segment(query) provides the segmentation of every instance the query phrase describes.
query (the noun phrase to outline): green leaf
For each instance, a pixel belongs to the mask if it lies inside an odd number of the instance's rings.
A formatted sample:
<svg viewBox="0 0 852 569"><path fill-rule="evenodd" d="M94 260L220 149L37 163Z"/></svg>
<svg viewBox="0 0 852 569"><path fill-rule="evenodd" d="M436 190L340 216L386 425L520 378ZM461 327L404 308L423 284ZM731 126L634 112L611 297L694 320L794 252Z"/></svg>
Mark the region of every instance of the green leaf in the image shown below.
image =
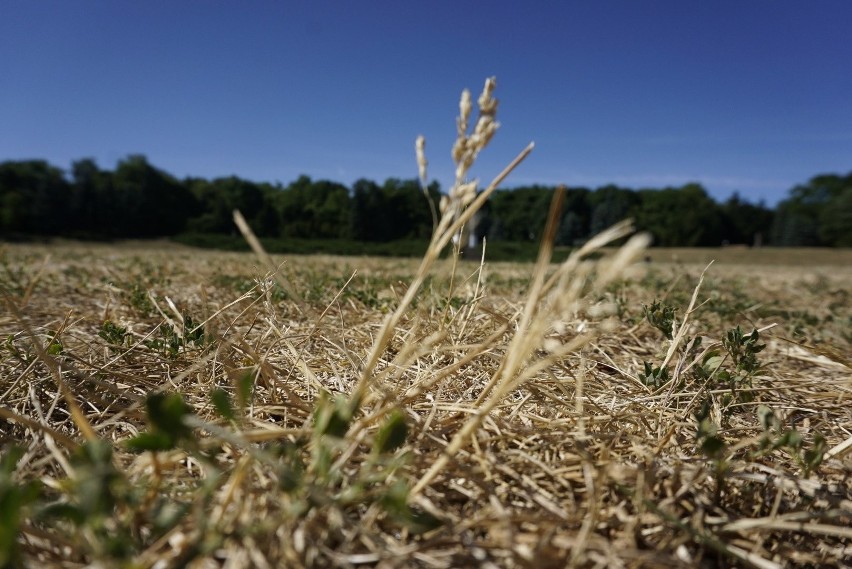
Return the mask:
<svg viewBox="0 0 852 569"><path fill-rule="evenodd" d="M67 520L77 525L82 525L86 520L86 514L79 506L64 502L56 502L47 505L39 510L38 515L38 519L62 519Z"/></svg>
<svg viewBox="0 0 852 569"><path fill-rule="evenodd" d="M719 437L714 435L705 437L702 442L700 447L703 453L709 458L716 459L720 457L725 447L724 441Z"/></svg>
<svg viewBox="0 0 852 569"><path fill-rule="evenodd" d="M219 415L230 421L234 421L236 418L231 402L230 396L224 389L216 388L210 395L214 407Z"/></svg>
<svg viewBox="0 0 852 569"><path fill-rule="evenodd" d="M398 410L393 410L384 424L381 426L374 441L374 450L380 454L392 452L404 445L408 435L408 427L403 413Z"/></svg>
<svg viewBox="0 0 852 569"><path fill-rule="evenodd" d="M667 368L663 367L654 368L649 362L644 362L644 373L640 373L639 377L643 384L656 389L668 383L671 379L668 372Z"/></svg>
<svg viewBox="0 0 852 569"><path fill-rule="evenodd" d="M303 480L305 467L300 455L300 450L296 445L288 444L284 449L282 459L282 463L277 470L279 487L283 491L289 493L293 492L301 486Z"/></svg>
<svg viewBox="0 0 852 569"><path fill-rule="evenodd" d="M126 441L123 445L129 450L138 452L149 451L161 451L170 450L174 448L176 444L176 438L164 432L159 431L155 432L144 432L137 435Z"/></svg>
<svg viewBox="0 0 852 569"><path fill-rule="evenodd" d="M804 452L803 457L806 473L808 473L818 467L822 462L826 448L826 442L824 437L817 431L814 436L814 444L813 448Z"/></svg>
<svg viewBox="0 0 852 569"><path fill-rule="evenodd" d="M18 462L24 453L24 448L14 445L5 448L1 458L0 459L0 489L7 481L11 484L11 478L8 478L15 472Z"/></svg>
<svg viewBox="0 0 852 569"><path fill-rule="evenodd" d="M798 449L801 447L803 439L800 433L796 429L792 429L785 432L779 439L779 444L782 446L786 446L792 449Z"/></svg>
<svg viewBox="0 0 852 569"><path fill-rule="evenodd" d="M357 403L348 400L344 397L340 396L336 397L333 403L329 400L329 394L325 393L320 396L314 415L315 419L315 427L319 434L332 436L338 438L343 438L348 431L354 413L357 408Z"/></svg>
<svg viewBox="0 0 852 569"><path fill-rule="evenodd" d="M116 468L112 461L113 450L111 442L101 440L86 442L76 449L70 458L75 470L73 481L76 497L79 507L89 516L110 516L116 507L127 498L126 481L123 476Z"/></svg>
<svg viewBox="0 0 852 569"><path fill-rule="evenodd" d="M664 303L662 304L656 300L649 306L643 304L643 312L645 317L650 324L656 328L669 340L673 338L672 333L675 314L674 308Z"/></svg>
<svg viewBox="0 0 852 569"><path fill-rule="evenodd" d="M381 503L386 513L396 522L406 528L413 534L421 534L440 527L444 523L439 518L419 508L410 506L408 502L408 487L401 479L392 484L382 498Z"/></svg>
<svg viewBox="0 0 852 569"><path fill-rule="evenodd" d="M197 325L188 314L184 319L184 339L188 342L198 346L204 345L204 327Z"/></svg>
<svg viewBox="0 0 852 569"><path fill-rule="evenodd" d="M443 521L430 513L415 507L409 507L407 517L404 521L404 524L411 534L418 535L436 529L443 525Z"/></svg>
<svg viewBox="0 0 852 569"><path fill-rule="evenodd" d="M33 481L20 485L15 482L13 475L18 462L23 455L23 448L13 446L5 449L0 460L0 568L20 566L20 553L18 543L18 530L26 508L37 499L41 491L41 483Z"/></svg>
<svg viewBox="0 0 852 569"><path fill-rule="evenodd" d="M765 405L762 404L758 406L757 415L761 425L764 431L767 431L771 428L776 426L779 420L776 418L772 409Z"/></svg>
<svg viewBox="0 0 852 569"><path fill-rule="evenodd" d="M183 396L178 393L167 393L157 392L148 396L146 403L148 418L154 429L171 435L177 439L187 436L191 433L191 429L184 424L183 418L192 413L192 407L184 401Z"/></svg>
<svg viewBox="0 0 852 569"><path fill-rule="evenodd" d="M105 320L102 325L101 329L98 333L98 336L105 340L108 344L119 346L124 344L126 336L128 335L127 328L119 326L109 320Z"/></svg>

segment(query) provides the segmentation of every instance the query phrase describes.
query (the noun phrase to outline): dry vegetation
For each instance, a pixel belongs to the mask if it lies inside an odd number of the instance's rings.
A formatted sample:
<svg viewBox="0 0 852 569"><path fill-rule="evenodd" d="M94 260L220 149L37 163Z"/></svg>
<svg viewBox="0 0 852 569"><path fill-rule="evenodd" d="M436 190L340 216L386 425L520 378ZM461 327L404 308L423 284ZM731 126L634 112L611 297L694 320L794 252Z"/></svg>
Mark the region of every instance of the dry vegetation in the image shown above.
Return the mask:
<svg viewBox="0 0 852 569"><path fill-rule="evenodd" d="M548 245L534 265L455 263L437 256L480 199L463 183L445 204L430 252L423 261L323 257L274 258L167 247L157 249L64 244L4 247L0 267L4 309L0 316L0 432L4 449L0 480L0 565L51 567L470 567L840 566L852 559L852 459L850 264L800 265L714 264L706 271L684 252L677 263L646 262L641 235L594 263L585 259L629 230L621 225L560 265L547 264ZM457 163L475 158L476 129L458 151Z"/></svg>

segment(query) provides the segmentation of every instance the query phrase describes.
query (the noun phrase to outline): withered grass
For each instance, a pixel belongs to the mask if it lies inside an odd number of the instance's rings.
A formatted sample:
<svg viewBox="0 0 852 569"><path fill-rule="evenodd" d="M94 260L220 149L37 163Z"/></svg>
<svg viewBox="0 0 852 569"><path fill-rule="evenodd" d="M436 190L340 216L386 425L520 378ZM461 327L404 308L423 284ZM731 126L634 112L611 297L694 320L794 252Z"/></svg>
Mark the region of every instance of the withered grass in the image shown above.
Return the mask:
<svg viewBox="0 0 852 569"><path fill-rule="evenodd" d="M13 472L0 480L5 497L32 480L42 484L40 500L21 506L16 562L33 567L722 567L844 566L852 556L852 388L849 265L694 264L647 261L646 239L622 223L590 241L561 265L549 263L552 242L545 237L536 265L492 263L479 263L439 257L508 170L478 195L465 172L495 130L493 84L487 83L479 102L482 121L467 135L471 95L461 97L457 185L442 204L431 249L421 261L230 254L171 247L161 249L68 244L3 246L0 273L4 307L0 313L0 435L5 449L24 448ZM687 346L698 335L711 350L735 327L761 330L761 366L744 398L690 374L702 356ZM146 404L154 393L179 394L192 409L175 428L192 434L170 450L131 452L126 442L153 428ZM804 450L825 438L821 459L806 465L792 446L757 452L763 434L760 406L770 407L784 428L795 428ZM668 340L643 319L643 306L660 299L677 310L674 340ZM725 447L716 458L701 449L695 417L705 406ZM644 363L667 364L672 380L656 389L642 381ZM245 400L231 420L215 405L214 392ZM76 458L83 449L111 449L96 469ZM75 520L55 514L59 505L97 513L97 519ZM396 420L408 425L405 439L385 445ZM546 236L554 234L561 193L556 192ZM423 143L418 141L418 160L424 180Z"/></svg>
<svg viewBox="0 0 852 569"><path fill-rule="evenodd" d="M768 404L806 436L817 429L836 452L805 479L801 467L783 449L757 459L731 449L724 492L717 493L713 464L696 449L694 413L700 386L652 391L638 380L643 361L662 361L669 349L659 333L641 320L641 305L665 296L684 312L701 270L698 266L647 264L632 281L616 280L593 301L619 305L601 332L578 348L551 358L544 345L522 347L533 352L525 370L485 392L507 362L527 305L531 265L460 263L450 292L448 274L432 279L395 327L387 347L375 363L370 393L337 458L344 478L356 479L370 452L370 439L387 409L402 408L412 431L400 452L407 459L399 475L413 488L412 503L442 520L439 528L417 535L396 524L375 504L326 502L297 517L288 512L290 498L278 488L272 468L253 459L247 448L310 437L312 411L321 390L350 395L365 373L363 365L388 314L399 301L417 267L413 261L317 257L289 258L280 270L309 310L279 296L254 257L179 249L155 251L57 245L5 247L4 261L22 280L6 299L16 307L0 316L0 332L7 341L0 364L3 441L27 448L16 473L17 480L39 479L61 496L62 481L75 476L67 454L86 439L50 368L34 350L58 335L64 349L55 359L65 385L96 437L114 443L116 465L133 484L148 487L157 468L157 497L195 505L181 522L137 553L136 566L177 566L186 550L213 532L221 541L191 566L379 566L383 567L678 566L693 564L766 567L843 565L850 556L850 441L849 267L816 272L795 267L742 271L727 265L711 266L697 300L709 302L693 316L692 331L714 342L733 324L771 328L764 333L766 370L754 381L755 401L732 413L722 435L732 448L760 437L757 403ZM153 455L128 453L120 443L145 428L144 398L154 390L181 392L202 422L230 429L211 407L210 393L216 386L230 388L242 372L255 378L252 402L230 440L201 427L195 433L208 448L216 447L222 475L208 501L196 504L192 493L203 471L181 450ZM18 540L29 566L77 567L98 560L89 542L70 527L25 519ZM130 302L137 284L149 291L167 317L192 313L212 342L169 357L143 345L166 320L155 308L146 314ZM596 323L583 310L547 332L563 346L582 336L576 331ZM97 334L106 319L126 326L132 335L122 350L111 348Z"/></svg>

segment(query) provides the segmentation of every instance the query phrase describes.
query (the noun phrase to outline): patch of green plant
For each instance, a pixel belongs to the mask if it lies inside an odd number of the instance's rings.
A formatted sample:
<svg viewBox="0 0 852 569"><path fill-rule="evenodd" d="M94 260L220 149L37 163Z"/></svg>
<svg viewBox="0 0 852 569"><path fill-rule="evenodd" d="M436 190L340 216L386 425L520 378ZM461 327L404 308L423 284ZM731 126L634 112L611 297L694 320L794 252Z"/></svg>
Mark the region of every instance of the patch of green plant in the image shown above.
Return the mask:
<svg viewBox="0 0 852 569"><path fill-rule="evenodd" d="M254 378L252 372L246 372L236 380L236 405L234 405L231 395L228 391L222 388L217 388L212 391L210 397L215 410L222 417L232 423L237 422L244 411L250 400L254 386Z"/></svg>
<svg viewBox="0 0 852 569"><path fill-rule="evenodd" d="M0 289L4 289L14 296L20 297L24 295L29 283L29 278L22 265L18 266L13 266L7 258L5 252L0 252L0 281Z"/></svg>
<svg viewBox="0 0 852 569"><path fill-rule="evenodd" d="M706 399L695 414L697 425L696 439L700 450L707 457L713 460L719 460L722 456L725 446L724 440L718 434L718 425L715 424L710 417L710 412L712 404L710 399Z"/></svg>
<svg viewBox="0 0 852 569"><path fill-rule="evenodd" d="M397 474L407 461L407 455L398 453L407 440L409 431L404 414L398 410L391 411L378 428L372 440L371 452L354 473L345 474L336 463L352 442L346 438L359 404L344 397L331 398L328 394L322 394L316 404L311 439L294 442L286 442L276 446L274 452L278 459L277 473L280 487L291 499L291 515L300 517L317 508L359 509L374 504L380 506L390 520L412 533L422 533L441 526L440 520L408 503L409 487L406 481Z"/></svg>
<svg viewBox="0 0 852 569"><path fill-rule="evenodd" d="M730 319L742 314L750 308L762 304L747 294L738 283L732 284L712 281L708 283L708 287L712 289L709 300L704 306L704 309L719 315L722 319Z"/></svg>
<svg viewBox="0 0 852 569"><path fill-rule="evenodd" d="M185 418L193 413L192 408L179 393L169 393L157 392L149 395L146 399L146 414L150 429L126 441L125 445L128 449L136 451L160 451L174 449L180 442L193 441L192 430L185 422Z"/></svg>
<svg viewBox="0 0 852 569"><path fill-rule="evenodd" d="M4 352L6 352L24 364L28 366L33 356L31 352L29 343L26 344L26 348L22 349L18 347L16 334L9 334L3 344Z"/></svg>
<svg viewBox="0 0 852 569"><path fill-rule="evenodd" d="M147 288L140 282L136 281L136 282L131 283L129 291L127 293L128 302L133 309L143 316L149 316L154 313L154 306L148 294Z"/></svg>
<svg viewBox="0 0 852 569"><path fill-rule="evenodd" d="M49 335L48 342L46 347L46 351L49 355L53 356L57 356L62 354L64 350L64 346L59 338L59 331L50 330L48 331Z"/></svg>
<svg viewBox="0 0 852 569"><path fill-rule="evenodd" d="M35 480L20 483L15 478L15 474L18 464L24 453L23 448L16 446L9 446L4 448L0 460L0 569L9 569L21 566L21 557L18 542L18 536L21 520L27 518L30 507L40 496L42 489L41 483Z"/></svg>
<svg viewBox="0 0 852 569"><path fill-rule="evenodd" d="M64 497L41 510L41 517L63 519L84 530L85 535L90 536L87 541L95 557L116 560L127 560L137 551L127 521L117 514L117 509L133 501L133 492L124 476L117 470L112 461L112 446L107 440L87 441L75 450L70 459L74 474L64 485Z"/></svg>
<svg viewBox="0 0 852 569"><path fill-rule="evenodd" d="M407 441L409 430L405 416L401 410L390 411L375 432L367 459L359 464L356 471L344 471L338 463L352 442L348 436L360 407L359 401L342 396L332 397L323 391L315 404L310 438L271 444L254 453L256 458L273 466L278 480L278 486L289 498L288 515L301 517L316 509L360 510L372 504L380 506L390 520L414 533L421 533L438 527L441 523L436 517L408 504L409 485L397 474L407 461L406 455L398 453ZM218 414L229 421L239 421L238 410L242 410L251 391L250 375L246 375L246 380L238 383L236 406L229 393L223 389L214 390L211 400ZM171 415L173 420L182 419L189 409L178 407ZM164 423L156 429L172 428Z"/></svg>
<svg viewBox="0 0 852 569"><path fill-rule="evenodd" d="M811 445L806 445L803 437L794 427L785 428L780 420L771 408L765 405L759 405L757 415L763 431L755 456L764 456L776 450L782 449L787 451L803 469L803 475L806 479L822 462L826 450L826 441L821 433L815 431Z"/></svg>
<svg viewBox="0 0 852 569"><path fill-rule="evenodd" d="M668 371L665 367L654 367L648 361L644 362L644 372L639 373L639 378L644 385L651 387L655 389L661 387L669 382L671 378Z"/></svg>
<svg viewBox="0 0 852 569"><path fill-rule="evenodd" d="M109 320L105 320L98 332L98 336L106 341L112 349L117 349L126 346L130 337L129 333L125 327L120 326Z"/></svg>
<svg viewBox="0 0 852 569"><path fill-rule="evenodd" d="M455 295L454 295L451 297L443 297L439 298L436 304L436 308L439 310L443 310L448 307L454 310L457 310L468 304L472 299Z"/></svg>
<svg viewBox="0 0 852 569"><path fill-rule="evenodd" d="M139 553L177 525L189 511L189 505L179 501L162 499L149 487L145 478L135 483L126 477L113 463L113 445L107 440L92 440L84 443L73 451L69 461L72 468L70 477L59 482L56 492L45 502L38 505L34 519L41 524L49 524L65 534L66 539L97 566L127 567Z"/></svg>
<svg viewBox="0 0 852 569"><path fill-rule="evenodd" d="M175 359L180 354L181 350L186 350L188 346L193 346L200 347L204 345L204 333L203 326L196 325L191 316L185 315L183 326L184 330L182 334L170 324L166 323L161 324L159 328L159 337L154 339L144 341L144 345L154 350L171 359Z"/></svg>
<svg viewBox="0 0 852 569"><path fill-rule="evenodd" d="M671 306L667 304L659 302L655 300L650 306L643 304L643 313L646 319L652 326L658 330L669 340L674 339L672 334L675 315L675 309Z"/></svg>
<svg viewBox="0 0 852 569"><path fill-rule="evenodd" d="M18 347L18 342L19 338L14 334L9 334L2 345L4 351L28 366L34 356L29 342L24 342L24 348ZM47 342L45 346L46 352L52 356L58 356L63 354L65 348L59 336L59 332L54 330L47 330Z"/></svg>
<svg viewBox="0 0 852 569"><path fill-rule="evenodd" d="M436 529L444 523L432 514L410 504L408 499L409 495L408 485L403 480L396 480L380 498L381 505L390 518L413 534L421 534Z"/></svg>
<svg viewBox="0 0 852 569"><path fill-rule="evenodd" d="M253 295L256 299L261 294L267 294L269 300L275 303L279 303L289 299L289 295L277 282L261 283L257 280L244 275L220 274L216 274L211 279L211 284L215 287L234 291L240 294L244 294L254 290Z"/></svg>
<svg viewBox="0 0 852 569"><path fill-rule="evenodd" d="M744 334L738 325L737 327L729 330L726 334L722 341L723 346L727 351L731 358L735 366L737 371L744 375L750 376L759 371L761 365L757 358L757 354L765 348L765 344L759 344L759 332L755 329L749 334Z"/></svg>
<svg viewBox="0 0 852 569"><path fill-rule="evenodd" d="M718 350L710 350L704 355L701 364L693 367L693 376L711 390L726 389L730 392L722 398L723 409L728 409L733 402L745 403L753 400L753 378L763 367L756 355L765 348L765 344L759 344L759 333L755 328L750 334L744 334L739 326L727 331L722 340L723 353Z"/></svg>
<svg viewBox="0 0 852 569"><path fill-rule="evenodd" d="M712 402L708 397L694 415L697 424L696 435L696 442L698 449L712 464L714 477L716 484L716 495L717 501L725 488L725 478L729 466L723 455L727 447L725 442L718 433L718 425L710 417Z"/></svg>

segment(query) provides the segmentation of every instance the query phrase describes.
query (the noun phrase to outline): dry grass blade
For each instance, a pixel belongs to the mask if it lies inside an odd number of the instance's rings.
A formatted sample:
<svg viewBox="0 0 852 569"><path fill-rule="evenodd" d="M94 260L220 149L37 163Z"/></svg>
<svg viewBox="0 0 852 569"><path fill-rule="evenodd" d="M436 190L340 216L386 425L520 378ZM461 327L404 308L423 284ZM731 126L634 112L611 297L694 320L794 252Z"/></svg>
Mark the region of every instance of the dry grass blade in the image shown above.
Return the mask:
<svg viewBox="0 0 852 569"><path fill-rule="evenodd" d="M59 365L55 359L49 354L31 327L23 318L13 299L6 292L2 291L3 296L7 306L20 325L24 328L39 359L48 367L57 387L68 405L72 419L83 436L88 441L98 440L98 436L77 402L73 394L62 377ZM68 440L65 436L60 440Z"/></svg>
<svg viewBox="0 0 852 569"><path fill-rule="evenodd" d="M280 271L281 267L276 265L253 232L243 216L237 209L233 213L234 221L243 236L249 244L253 251L267 267L271 274L279 285L287 292L291 299L295 302L303 313L307 310L305 305L300 296L287 279L283 278Z"/></svg>

